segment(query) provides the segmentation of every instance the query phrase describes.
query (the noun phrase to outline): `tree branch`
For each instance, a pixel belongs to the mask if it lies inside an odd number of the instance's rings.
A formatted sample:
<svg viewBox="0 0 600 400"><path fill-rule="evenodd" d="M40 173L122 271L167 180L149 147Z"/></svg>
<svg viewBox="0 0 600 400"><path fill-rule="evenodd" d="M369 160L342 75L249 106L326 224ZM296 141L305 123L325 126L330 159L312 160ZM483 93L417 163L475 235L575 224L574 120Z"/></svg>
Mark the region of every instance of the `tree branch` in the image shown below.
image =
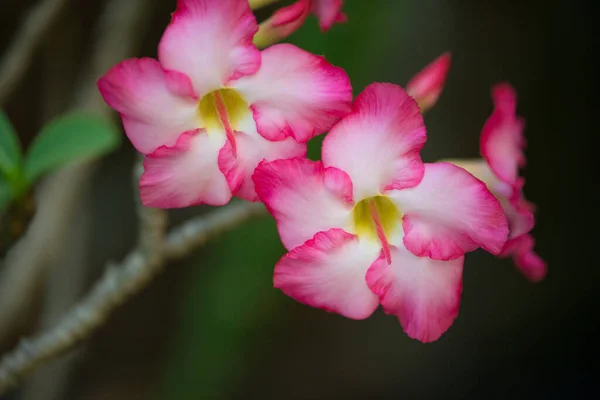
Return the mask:
<svg viewBox="0 0 600 400"><path fill-rule="evenodd" d="M16 35L14 40L4 55L0 68L0 105L2 105L11 94L27 70L35 49L44 37L64 6L67 4L68 0L43 0L30 11L29 11L24 22Z"/></svg>
<svg viewBox="0 0 600 400"><path fill-rule="evenodd" d="M138 247L129 253L121 264L108 264L105 273L85 298L68 313L54 328L31 339L23 339L13 351L2 358L0 362L0 394L2 394L37 366L47 360L63 353L85 339L108 318L113 310L139 291L155 276L162 270L164 256L172 259L182 257L214 236L241 223L253 216L263 214L266 210L262 204L241 202L220 208L207 215L192 219L170 233L166 238L164 247L157 246L150 252L144 250L144 239L140 240ZM154 231L153 237L158 240L161 228L165 222L164 213L159 210L141 208L143 227L140 232Z"/></svg>

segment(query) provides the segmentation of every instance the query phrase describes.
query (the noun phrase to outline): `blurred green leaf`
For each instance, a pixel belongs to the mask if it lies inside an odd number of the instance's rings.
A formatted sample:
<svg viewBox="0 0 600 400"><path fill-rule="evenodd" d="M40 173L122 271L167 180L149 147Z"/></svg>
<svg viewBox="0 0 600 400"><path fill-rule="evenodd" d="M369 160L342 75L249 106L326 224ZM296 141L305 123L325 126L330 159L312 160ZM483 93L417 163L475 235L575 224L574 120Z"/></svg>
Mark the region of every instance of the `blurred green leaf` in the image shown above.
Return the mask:
<svg viewBox="0 0 600 400"><path fill-rule="evenodd" d="M0 178L0 216L2 216L7 207L10 203L12 199L12 191L10 186L8 182L4 181L6 180Z"/></svg>
<svg viewBox="0 0 600 400"><path fill-rule="evenodd" d="M62 116L44 126L32 144L25 158L25 176L28 182L32 183L43 174L53 169L73 161L78 161L99 156L109 152L118 146L120 139L120 133L112 123L106 119L96 116L75 113Z"/></svg>
<svg viewBox="0 0 600 400"><path fill-rule="evenodd" d="M15 130L5 113L0 108L0 170L9 178L15 175L20 170L21 156L20 142Z"/></svg>

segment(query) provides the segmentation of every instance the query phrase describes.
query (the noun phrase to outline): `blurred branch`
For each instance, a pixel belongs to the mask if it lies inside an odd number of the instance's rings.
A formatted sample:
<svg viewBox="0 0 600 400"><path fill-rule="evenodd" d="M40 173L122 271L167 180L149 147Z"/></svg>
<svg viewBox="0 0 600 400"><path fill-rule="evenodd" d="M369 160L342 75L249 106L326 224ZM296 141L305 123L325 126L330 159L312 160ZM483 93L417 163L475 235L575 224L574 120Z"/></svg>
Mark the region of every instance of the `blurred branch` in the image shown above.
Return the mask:
<svg viewBox="0 0 600 400"><path fill-rule="evenodd" d="M261 215L266 213L266 209L262 203L235 203L225 207L220 208L207 215L200 216L189 220L169 233L166 238L165 251L165 257L170 260L178 259L186 256L193 250L206 242L209 238L238 225L251 217Z"/></svg>
<svg viewBox="0 0 600 400"><path fill-rule="evenodd" d="M11 248L5 260L4 270L0 280L0 341L1 344L32 300L32 294L42 278L44 270L51 266L59 253L69 246L63 239L65 230L69 229L73 216L72 210L77 207L82 194L87 190L94 168L94 163L89 162L70 166L49 177L36 194L37 211L26 233L20 241ZM145 25L143 21L147 11L154 4L145 0L110 0L99 20L96 47L91 59L89 71L85 71L80 79L80 89L75 98L73 108L87 110L108 117L112 114L99 95L96 85L96 79L118 62L134 53Z"/></svg>
<svg viewBox="0 0 600 400"><path fill-rule="evenodd" d="M10 95L26 72L34 52L37 46L45 36L52 24L56 19L63 7L67 4L68 0L41 0L39 4L29 11L25 20L12 43L3 57L0 67L0 105L2 105Z"/></svg>
<svg viewBox="0 0 600 400"><path fill-rule="evenodd" d="M166 221L163 211L140 207L142 225L140 231L141 235L138 247L128 254L121 264L109 264L104 275L85 298L66 315L56 327L31 339L23 339L15 349L0 360L0 394L15 384L30 371L43 362L68 350L87 337L106 320L114 309L140 290L155 276L160 272L164 263L163 257L174 258L182 257L214 236L241 223L251 217L265 212L265 207L259 203L243 203L230 204L209 214L192 219L170 233L164 242L164 247L157 245L157 241L162 240L160 233Z"/></svg>

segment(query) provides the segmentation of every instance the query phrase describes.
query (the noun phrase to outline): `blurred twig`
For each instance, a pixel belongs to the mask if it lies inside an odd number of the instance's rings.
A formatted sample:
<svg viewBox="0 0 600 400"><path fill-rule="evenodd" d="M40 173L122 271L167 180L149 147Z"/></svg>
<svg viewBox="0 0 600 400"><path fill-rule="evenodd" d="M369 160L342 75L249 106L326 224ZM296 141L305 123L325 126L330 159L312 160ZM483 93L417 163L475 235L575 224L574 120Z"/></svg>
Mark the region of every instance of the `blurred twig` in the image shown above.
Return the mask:
<svg viewBox="0 0 600 400"><path fill-rule="evenodd" d="M42 0L33 9L29 11L24 22L16 35L14 40L3 57L0 66L0 105L2 105L10 95L26 72L30 61L37 46L41 41L62 9L69 0Z"/></svg>
<svg viewBox="0 0 600 400"><path fill-rule="evenodd" d="M144 227L139 232L154 232L150 235L142 236L137 248L130 252L120 264L109 264L104 275L85 298L66 315L56 327L31 339L23 339L14 351L5 356L0 363L0 394L5 391L39 364L68 350L87 337L108 318L112 310L143 288L161 269L164 263L161 257L176 258L181 257L221 232L231 228L252 217L264 213L265 209L262 204L244 202L223 207L207 215L198 217L187 222L169 234L164 241L164 247L156 246L156 241L160 239L161 228L165 221L164 214L158 210L141 208ZM149 246L153 243L152 250L144 246Z"/></svg>
<svg viewBox="0 0 600 400"><path fill-rule="evenodd" d="M88 162L67 167L47 179L45 183L36 194L37 211L26 233L20 241L12 247L6 257L3 273L0 277L0 341L1 344L32 299L32 293L43 276L44 269L51 265L57 254L68 247L68 243L63 243L63 234L72 222L73 215L72 211L87 188L94 169L94 163ZM96 86L96 80L111 67L118 62L134 53L143 31L143 21L147 11L154 4L145 0L110 0L99 21L96 46L90 62L90 68L82 74L80 88L75 97L73 108L86 110L110 117L110 111L101 99Z"/></svg>

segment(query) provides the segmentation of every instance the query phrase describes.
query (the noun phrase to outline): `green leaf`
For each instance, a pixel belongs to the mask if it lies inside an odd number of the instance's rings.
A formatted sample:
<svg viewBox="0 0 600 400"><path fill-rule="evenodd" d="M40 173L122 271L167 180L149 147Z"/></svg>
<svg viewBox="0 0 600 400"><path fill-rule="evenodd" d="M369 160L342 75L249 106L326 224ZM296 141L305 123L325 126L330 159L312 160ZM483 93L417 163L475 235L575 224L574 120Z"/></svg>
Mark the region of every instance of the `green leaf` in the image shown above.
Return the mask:
<svg viewBox="0 0 600 400"><path fill-rule="evenodd" d="M21 156L20 142L17 135L10 121L4 112L0 108L0 170L9 178L15 175L20 170Z"/></svg>
<svg viewBox="0 0 600 400"><path fill-rule="evenodd" d="M25 158L25 176L28 182L32 183L43 174L55 168L71 162L97 157L107 153L117 147L120 141L120 132L111 122L103 118L96 116L75 113L61 116L44 126L32 144Z"/></svg>
<svg viewBox="0 0 600 400"><path fill-rule="evenodd" d="M0 216L3 216L2 215L11 201L13 196L12 190L8 182L7 182L3 179L0 178Z"/></svg>

